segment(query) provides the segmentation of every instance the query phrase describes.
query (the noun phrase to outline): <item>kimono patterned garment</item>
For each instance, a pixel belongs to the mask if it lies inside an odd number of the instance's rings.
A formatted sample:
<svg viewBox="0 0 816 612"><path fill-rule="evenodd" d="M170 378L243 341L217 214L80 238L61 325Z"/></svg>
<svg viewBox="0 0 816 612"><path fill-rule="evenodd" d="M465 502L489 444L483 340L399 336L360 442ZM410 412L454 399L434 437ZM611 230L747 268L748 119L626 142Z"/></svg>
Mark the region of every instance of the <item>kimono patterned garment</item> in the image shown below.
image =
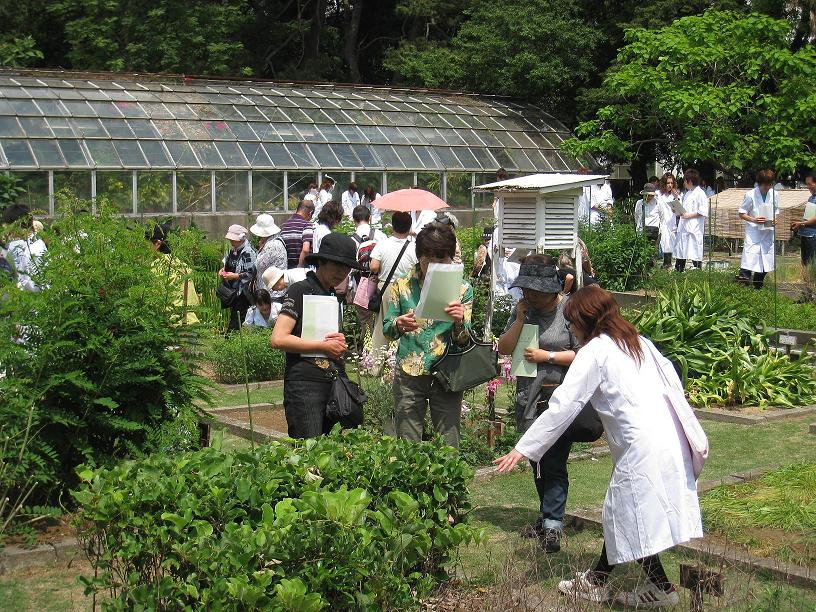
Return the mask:
<svg viewBox="0 0 816 612"><path fill-rule="evenodd" d="M774 240L775 232L773 228L766 228L762 225L745 221L745 238L740 268L756 272L768 272L774 270ZM754 217L759 216L759 206L763 204L773 204L774 216L779 213L778 197L774 189L769 190L764 199L758 186L746 194L738 212Z"/></svg>
<svg viewBox="0 0 816 612"><path fill-rule="evenodd" d="M421 294L422 284L418 275L418 265L411 274L392 283L385 295L383 323L383 333L388 340L399 340L396 357L396 366L403 372L411 376L430 375L430 368L444 353L448 342L453 332L453 323L448 321L438 321L426 319L416 319L419 327L416 331L402 334L397 330L396 319L400 316L416 309ZM464 306L464 317L461 337L452 339L460 346L467 342L471 325L473 298L473 290L469 283L463 281L460 294L460 300Z"/></svg>
<svg viewBox="0 0 816 612"><path fill-rule="evenodd" d="M701 216L690 219L680 218L677 230L674 254L675 259L698 261L703 260L703 244L705 225L705 220L709 214L709 201L702 188L698 186L691 190L686 192L683 197L682 202L683 207L687 213L697 213Z"/></svg>
<svg viewBox="0 0 816 612"><path fill-rule="evenodd" d="M672 366L647 339L640 337L644 358L641 365L622 351L608 335L601 335L591 340L579 350L563 381L550 398L548 408L533 424L516 446L516 450L536 462L560 437L587 402L591 401L604 425L614 463L611 479L603 507L603 529L609 564L617 564L643 558L694 538L702 537L703 532L691 451L683 421L696 420L686 402L680 407L669 401L667 382L679 389L679 380Z"/></svg>

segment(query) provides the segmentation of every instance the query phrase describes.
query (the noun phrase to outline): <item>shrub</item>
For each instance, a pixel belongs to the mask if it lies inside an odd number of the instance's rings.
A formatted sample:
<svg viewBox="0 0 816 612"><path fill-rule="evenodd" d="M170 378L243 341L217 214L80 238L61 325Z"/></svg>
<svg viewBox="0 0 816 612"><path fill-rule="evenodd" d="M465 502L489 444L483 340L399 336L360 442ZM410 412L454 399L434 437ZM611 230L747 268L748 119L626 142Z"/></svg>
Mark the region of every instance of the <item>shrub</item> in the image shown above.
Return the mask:
<svg viewBox="0 0 816 612"><path fill-rule="evenodd" d="M470 508L466 489L473 472L452 449L438 442L417 444L358 430L341 433L337 428L331 435L296 443L294 447L276 443L230 454L213 447L175 457L158 456L104 470L83 472L84 485L73 495L81 505L77 518L80 539L94 567L96 578L83 577L88 593L110 593L113 597L103 603L106 608L192 609L196 608L297 610L344 609L407 609L434 584L433 576L460 543L471 541L477 533L464 523Z"/></svg>
<svg viewBox="0 0 816 612"><path fill-rule="evenodd" d="M103 465L156 450L159 439L167 441L164 428L192 420L195 399L206 398L205 382L193 375L193 367L178 348L184 344L183 328L172 324L178 319L164 278L150 270L155 257L141 229L104 214L97 217L68 213L58 221L60 234L46 233L49 250L34 278L42 288L40 293L20 292L12 285L5 285L0 303L0 360L6 372L0 379L0 422L11 440L28 440L24 453L12 445L5 452L14 458L17 471L25 478L17 482L21 488L32 474L39 485L29 503L56 499L63 488L76 484L75 467L81 463ZM28 438L20 432L32 432Z"/></svg>
<svg viewBox="0 0 816 612"><path fill-rule="evenodd" d="M282 378L285 370L285 353L270 346L271 329L242 327L241 331L225 336L213 336L207 357L212 365L215 381L225 384L236 384L272 380Z"/></svg>
<svg viewBox="0 0 816 612"><path fill-rule="evenodd" d="M608 221L603 221L596 225L580 227L580 236L586 245L595 269L597 280L603 288L613 291L625 291L640 288L644 283L653 265L653 258L656 252L656 246L645 235L636 231L634 226Z"/></svg>

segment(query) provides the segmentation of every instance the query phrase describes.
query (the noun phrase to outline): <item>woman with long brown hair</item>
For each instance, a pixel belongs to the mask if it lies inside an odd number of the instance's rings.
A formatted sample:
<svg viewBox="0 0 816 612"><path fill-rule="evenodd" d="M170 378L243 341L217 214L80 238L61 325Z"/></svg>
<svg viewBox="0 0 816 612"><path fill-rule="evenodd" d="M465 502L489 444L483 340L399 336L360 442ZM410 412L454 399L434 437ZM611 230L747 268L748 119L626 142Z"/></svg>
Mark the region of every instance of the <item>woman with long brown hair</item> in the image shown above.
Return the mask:
<svg viewBox="0 0 816 612"><path fill-rule="evenodd" d="M671 363L623 317L612 295L595 285L578 290L563 309L567 325L582 345L562 383L550 397L548 409L540 415L511 452L495 461L502 473L510 471L522 459L537 461L556 443L587 402L591 402L602 420L615 464L603 508L604 547L595 567L558 584L559 591L571 597L601 602L612 598L607 582L615 564L637 560L646 573L649 582L633 591L615 594L615 600L626 605L653 608L677 604L678 594L666 575L657 553L702 535L702 524L695 482L708 451L705 436L684 397L681 384Z"/></svg>

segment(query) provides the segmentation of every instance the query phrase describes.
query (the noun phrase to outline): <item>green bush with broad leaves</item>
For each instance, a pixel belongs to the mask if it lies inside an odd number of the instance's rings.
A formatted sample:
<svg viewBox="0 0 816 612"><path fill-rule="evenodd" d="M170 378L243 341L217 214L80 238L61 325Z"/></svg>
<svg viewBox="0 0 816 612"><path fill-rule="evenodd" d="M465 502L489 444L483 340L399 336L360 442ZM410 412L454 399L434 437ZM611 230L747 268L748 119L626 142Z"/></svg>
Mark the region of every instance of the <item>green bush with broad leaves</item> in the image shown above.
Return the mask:
<svg viewBox="0 0 816 612"><path fill-rule="evenodd" d="M216 382L224 384L237 384L282 379L285 368L285 354L281 351L272 348L270 344L271 328L242 327L240 331L231 333L226 336L214 335L210 340L206 355L212 369Z"/></svg>
<svg viewBox="0 0 816 612"><path fill-rule="evenodd" d="M761 322L754 317L748 305L715 292L709 284L695 284L686 279L657 294L654 305L636 314L632 320L642 334L650 338L664 355L676 364L680 371L692 404L700 406L746 405L790 407L816 403L816 387L812 359L805 353L798 359L770 352L767 332L756 328Z"/></svg>
<svg viewBox="0 0 816 612"><path fill-rule="evenodd" d="M230 453L213 448L172 456L155 456L145 460L123 463L110 469L82 471L83 485L72 494L80 506L77 516L79 538L93 566L95 575L82 577L87 593L110 595L102 601L104 609L263 609L272 610L409 609L437 583L446 562L459 545L480 539L480 534L465 523L470 507L466 488L474 473L459 457L457 451L438 441L418 444L358 430L341 432L337 428L329 435L288 445L276 443Z"/></svg>
<svg viewBox="0 0 816 612"><path fill-rule="evenodd" d="M656 244L642 233L636 231L634 225L604 220L595 225L591 226L582 225L579 232L581 238L585 243L595 270L595 275L601 287L611 291L628 291L642 287L652 270L656 253Z"/></svg>
<svg viewBox="0 0 816 612"><path fill-rule="evenodd" d="M68 211L43 233L49 249L33 277L42 289L39 293L21 292L11 282L0 287L0 361L5 374L0 379L0 421L7 444L2 447L5 462L13 465L3 476L13 493L36 484L27 504L54 503L65 489L77 484L75 469L78 464L103 465L161 450L185 450L197 446L195 401L207 397L206 382L195 374L195 363L183 349L196 330L178 324L179 316L167 276L152 267L157 256L144 236L144 228L103 213L98 216L69 212L74 206L68 201Z"/></svg>

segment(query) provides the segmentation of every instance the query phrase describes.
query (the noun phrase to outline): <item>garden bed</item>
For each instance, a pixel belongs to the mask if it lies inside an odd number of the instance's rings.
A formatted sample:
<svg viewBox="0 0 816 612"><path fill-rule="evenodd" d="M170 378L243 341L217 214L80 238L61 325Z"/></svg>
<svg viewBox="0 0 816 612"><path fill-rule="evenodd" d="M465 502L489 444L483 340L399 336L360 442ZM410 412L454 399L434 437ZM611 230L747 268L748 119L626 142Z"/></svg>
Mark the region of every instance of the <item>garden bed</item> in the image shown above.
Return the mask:
<svg viewBox="0 0 816 612"><path fill-rule="evenodd" d="M214 421L232 434L241 438L258 442L266 442L287 437L288 431L283 407L275 404L266 404L260 403L252 407L252 414L253 422L251 428L249 422L249 412L246 406L239 406L208 409L207 412ZM202 431L202 439L210 440L209 430L212 422L202 421L202 427L206 429L206 433Z"/></svg>
<svg viewBox="0 0 816 612"><path fill-rule="evenodd" d="M749 425L756 425L772 421L795 419L807 415L816 414L816 406L807 406L795 408L763 407L753 406L730 406L726 407L694 408L697 419Z"/></svg>

